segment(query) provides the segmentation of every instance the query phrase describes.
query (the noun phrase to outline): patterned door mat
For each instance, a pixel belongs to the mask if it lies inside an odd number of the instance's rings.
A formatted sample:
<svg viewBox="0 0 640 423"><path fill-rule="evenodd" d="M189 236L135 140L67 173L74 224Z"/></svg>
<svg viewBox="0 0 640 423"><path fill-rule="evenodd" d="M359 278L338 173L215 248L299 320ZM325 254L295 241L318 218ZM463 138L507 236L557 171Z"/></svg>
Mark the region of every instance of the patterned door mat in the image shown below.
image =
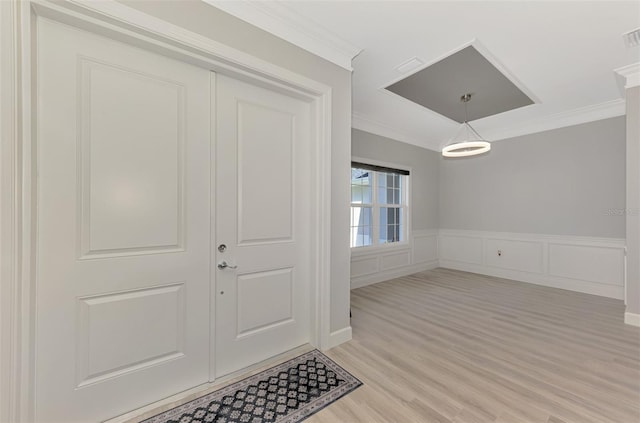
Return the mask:
<svg viewBox="0 0 640 423"><path fill-rule="evenodd" d="M302 421L362 385L360 381L319 351L314 350L240 381L157 415L141 423L293 423Z"/></svg>

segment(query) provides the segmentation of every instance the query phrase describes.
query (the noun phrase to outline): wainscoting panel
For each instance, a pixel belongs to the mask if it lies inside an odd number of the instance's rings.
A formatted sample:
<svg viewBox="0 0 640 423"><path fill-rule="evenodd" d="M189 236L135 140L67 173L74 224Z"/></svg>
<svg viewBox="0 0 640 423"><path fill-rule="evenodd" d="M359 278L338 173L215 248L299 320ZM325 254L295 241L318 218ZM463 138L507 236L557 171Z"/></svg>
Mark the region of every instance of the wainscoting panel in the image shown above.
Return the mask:
<svg viewBox="0 0 640 423"><path fill-rule="evenodd" d="M423 263L432 262L438 258L438 241L436 233L431 231L425 233L425 231L417 231L413 233L413 263Z"/></svg>
<svg viewBox="0 0 640 423"><path fill-rule="evenodd" d="M484 259L487 266L507 269L524 271L534 273L543 273L544 243L539 241L517 241L505 239L485 239L484 250Z"/></svg>
<svg viewBox="0 0 640 423"><path fill-rule="evenodd" d="M384 270L392 269L410 265L411 263L411 254L410 250L391 254L386 254L382 255L380 259L381 263L381 269Z"/></svg>
<svg viewBox="0 0 640 423"><path fill-rule="evenodd" d="M597 246L574 245L554 243L549 243L549 272L551 275L611 285L619 285L624 276L624 250L620 248Z"/></svg>
<svg viewBox="0 0 640 423"><path fill-rule="evenodd" d="M483 239L478 237L472 237L452 234L444 237L440 237L438 242L439 248L439 258L441 259L450 260L473 264L482 264L483 258Z"/></svg>
<svg viewBox="0 0 640 423"><path fill-rule="evenodd" d="M387 246L375 248L367 248L352 250L351 259L351 285L352 289L430 269L437 267L438 261L438 238L436 230L421 230L412 232L409 243L398 246Z"/></svg>
<svg viewBox="0 0 640 423"><path fill-rule="evenodd" d="M413 231L409 244L404 246L358 250L352 251L351 264L351 285L352 289L438 267L449 268L608 297L618 299L624 299L625 257L625 240L621 239L492 232L441 229L443 230Z"/></svg>
<svg viewBox="0 0 640 423"><path fill-rule="evenodd" d="M362 258L352 258L351 263L351 278L356 277L367 275L378 272L378 255L372 256L366 256Z"/></svg>
<svg viewBox="0 0 640 423"><path fill-rule="evenodd" d="M494 276L619 299L624 299L625 240L621 239L490 232L454 230L439 230L439 266Z"/></svg>

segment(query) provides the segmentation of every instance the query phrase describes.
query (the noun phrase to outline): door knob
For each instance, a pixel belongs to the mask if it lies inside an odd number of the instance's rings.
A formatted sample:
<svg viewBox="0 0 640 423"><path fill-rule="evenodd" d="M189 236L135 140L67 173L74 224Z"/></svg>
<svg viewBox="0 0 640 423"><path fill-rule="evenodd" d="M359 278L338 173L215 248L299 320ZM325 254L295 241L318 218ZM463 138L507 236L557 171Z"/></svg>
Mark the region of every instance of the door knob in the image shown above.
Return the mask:
<svg viewBox="0 0 640 423"><path fill-rule="evenodd" d="M235 269L237 268L237 264L236 266L232 266L227 263L226 261L223 261L217 265L218 269L223 270L228 268L229 269Z"/></svg>

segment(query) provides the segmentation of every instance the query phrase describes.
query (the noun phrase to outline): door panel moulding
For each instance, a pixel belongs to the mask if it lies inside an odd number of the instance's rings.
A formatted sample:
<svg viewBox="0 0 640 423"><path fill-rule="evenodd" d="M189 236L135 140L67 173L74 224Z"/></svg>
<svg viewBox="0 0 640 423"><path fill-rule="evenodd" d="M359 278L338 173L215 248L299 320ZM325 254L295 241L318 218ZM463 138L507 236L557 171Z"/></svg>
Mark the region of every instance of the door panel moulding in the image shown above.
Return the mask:
<svg viewBox="0 0 640 423"><path fill-rule="evenodd" d="M37 143L35 127L34 87L32 55L36 38L37 18L51 19L121 41L220 73L305 100L311 104L313 159L311 172L313 181L311 195L313 208L311 242L312 249L311 320L312 345L322 350L330 348L330 307L331 123L331 87L131 8L112 0L93 2L70 0L63 3L46 0L9 0L0 3L0 40L2 40L0 82L3 94L0 110L0 226L3 241L0 245L1 280L0 351L0 421L34 421L34 349L35 296L36 284L34 268L36 257L36 194L35 155Z"/></svg>

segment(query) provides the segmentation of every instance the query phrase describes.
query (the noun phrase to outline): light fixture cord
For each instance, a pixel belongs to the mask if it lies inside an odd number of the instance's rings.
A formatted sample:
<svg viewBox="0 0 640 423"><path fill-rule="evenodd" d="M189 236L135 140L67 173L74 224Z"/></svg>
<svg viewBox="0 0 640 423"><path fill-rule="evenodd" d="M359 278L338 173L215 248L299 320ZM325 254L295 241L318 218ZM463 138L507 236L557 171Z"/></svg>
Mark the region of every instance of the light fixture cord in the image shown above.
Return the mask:
<svg viewBox="0 0 640 423"><path fill-rule="evenodd" d="M469 141L470 137L469 130L468 117L467 104L470 99L470 95L466 94L461 98L463 99L465 114L465 121L464 123L466 135L466 140Z"/></svg>
<svg viewBox="0 0 640 423"><path fill-rule="evenodd" d="M464 99L466 100L463 100L464 104L465 116L465 123L469 122L468 121L467 105L468 101L468 100Z"/></svg>

